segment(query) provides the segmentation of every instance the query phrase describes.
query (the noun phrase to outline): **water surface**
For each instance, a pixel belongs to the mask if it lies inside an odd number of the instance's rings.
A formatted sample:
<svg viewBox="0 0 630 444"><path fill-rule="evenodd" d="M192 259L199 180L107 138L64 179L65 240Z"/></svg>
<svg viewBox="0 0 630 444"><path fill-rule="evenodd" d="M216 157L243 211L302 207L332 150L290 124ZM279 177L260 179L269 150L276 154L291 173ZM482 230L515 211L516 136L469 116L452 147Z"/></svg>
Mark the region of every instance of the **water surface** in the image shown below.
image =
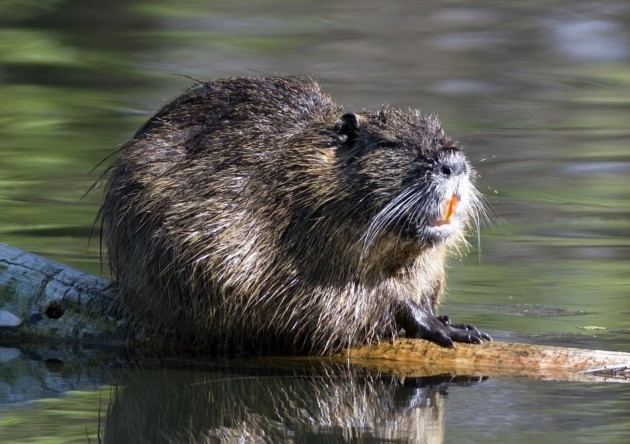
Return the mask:
<svg viewBox="0 0 630 444"><path fill-rule="evenodd" d="M292 73L313 75L348 111L377 107L384 103L439 113L446 129L460 140L480 175L478 184L488 200L492 222L470 237L469 255L451 260L446 313L490 331L498 339L630 351L630 4L620 1L492 2L334 1L108 1L11 0L0 5L0 240L94 273L101 273L97 241L87 242L101 196L99 189L80 199L103 169L93 167L121 144L161 105L192 84L185 76L206 79L225 76ZM242 437L257 441L262 430L281 441L420 440L427 442L630 442L630 391L624 386L553 383L511 379L452 384L420 382L410 386L353 369L301 369L299 379L276 369L250 367L246 377L235 363L207 363L192 370L125 366L103 373L115 359L92 360L77 352L62 360L8 348L0 354L0 435L2 442L44 442L50 434L60 442L94 440L97 434L114 439L134 430L135 442L150 442L156 429L165 437L193 442ZM208 388L207 381L220 381L221 389Z"/></svg>

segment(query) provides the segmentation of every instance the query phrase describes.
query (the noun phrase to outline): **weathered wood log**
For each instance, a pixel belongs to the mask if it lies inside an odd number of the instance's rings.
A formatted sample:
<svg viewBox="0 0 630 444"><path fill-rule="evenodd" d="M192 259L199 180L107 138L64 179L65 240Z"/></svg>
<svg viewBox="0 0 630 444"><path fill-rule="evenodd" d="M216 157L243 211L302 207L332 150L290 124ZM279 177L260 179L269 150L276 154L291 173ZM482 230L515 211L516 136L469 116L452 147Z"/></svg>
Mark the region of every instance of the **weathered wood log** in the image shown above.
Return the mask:
<svg viewBox="0 0 630 444"><path fill-rule="evenodd" d="M48 340L101 345L123 345L127 339L124 330L124 320L115 318L110 311L116 296L116 290L108 280L76 270L61 264L4 244L0 244L0 340L39 341Z"/></svg>
<svg viewBox="0 0 630 444"><path fill-rule="evenodd" d="M33 342L74 342L92 346L128 345L135 340L126 333L124 317L115 316L111 310L116 298L116 288L106 279L85 273L10 246L0 244L0 343ZM381 371L393 372L401 376L427 376L443 374L478 376L517 376L544 379L589 381L630 381L630 353L495 342L480 345L458 344L452 350L421 340L401 339L391 343L384 343L352 349L329 359L345 360Z"/></svg>
<svg viewBox="0 0 630 444"><path fill-rule="evenodd" d="M352 363L374 368L383 371L393 372L401 376L427 376L441 374L500 377L525 377L545 380L630 382L630 353L513 343L497 342L485 343L480 345L459 343L452 349L441 347L426 341L407 339L400 339L392 343L384 343L352 349L339 357L349 359Z"/></svg>

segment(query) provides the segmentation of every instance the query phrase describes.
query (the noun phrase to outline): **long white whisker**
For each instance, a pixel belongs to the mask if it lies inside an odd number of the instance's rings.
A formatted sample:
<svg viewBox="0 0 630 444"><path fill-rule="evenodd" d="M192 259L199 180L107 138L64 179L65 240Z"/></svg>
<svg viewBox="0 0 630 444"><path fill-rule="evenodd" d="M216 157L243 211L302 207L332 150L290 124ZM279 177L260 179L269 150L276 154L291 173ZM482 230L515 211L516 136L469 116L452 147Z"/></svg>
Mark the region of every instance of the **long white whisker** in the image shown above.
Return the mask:
<svg viewBox="0 0 630 444"><path fill-rule="evenodd" d="M361 275L359 274L368 251L372 244L378 237L391 223L391 219L395 216L400 213L399 209L407 204L410 200L415 199L414 192L415 188L407 188L386 205L374 216L365 233L362 237L363 243L358 266L357 275Z"/></svg>
<svg viewBox="0 0 630 444"><path fill-rule="evenodd" d="M400 238L401 233L412 223L417 225L421 215L423 214L426 209L427 204L426 200L422 205L418 206L417 207L417 203L424 200L432 191L430 187L425 189L420 192L416 193L416 196L411 205L408 205L409 208L413 208L413 211L410 213L405 222L401 227L398 234L399 234L398 238ZM408 208L403 209L406 211Z"/></svg>
<svg viewBox="0 0 630 444"><path fill-rule="evenodd" d="M400 205L409 198L413 190L412 189L408 189L401 193L378 212L368 227L363 237L364 244L364 248L368 246L375 237L379 233L383 226L388 220L388 216Z"/></svg>

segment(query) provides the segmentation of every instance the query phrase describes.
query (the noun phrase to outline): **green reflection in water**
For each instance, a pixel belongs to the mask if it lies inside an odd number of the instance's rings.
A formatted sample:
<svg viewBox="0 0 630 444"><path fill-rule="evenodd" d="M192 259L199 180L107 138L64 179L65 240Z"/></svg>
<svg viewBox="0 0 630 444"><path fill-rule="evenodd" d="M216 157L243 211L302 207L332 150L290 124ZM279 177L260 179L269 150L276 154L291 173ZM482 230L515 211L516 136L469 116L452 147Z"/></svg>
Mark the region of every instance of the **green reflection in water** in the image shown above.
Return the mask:
<svg viewBox="0 0 630 444"><path fill-rule="evenodd" d="M104 422L107 416L108 406L113 389L108 386L95 391L76 391L68 392L63 398L51 399L41 399L24 404L9 410L0 411L0 435L3 443L29 442L38 444L99 442L98 437L103 435Z"/></svg>
<svg viewBox="0 0 630 444"><path fill-rule="evenodd" d="M458 2L426 3L398 0L385 9L375 0L354 4L326 1L205 2L8 0L0 6L0 240L95 273L100 273L97 241L88 248L88 237L101 197L98 189L81 199L102 169L90 174L92 168L127 139L156 108L191 84L177 73L202 78L275 72L312 74L350 109L389 103L439 112L447 129L460 139L481 176L479 184L491 203L493 226L482 229L480 254L452 260L445 313L491 331L500 339L630 351L630 130L630 65L627 48L611 53L630 32L622 2L556 1L550 7L536 3ZM567 424L590 417L587 412L608 411L610 392L592 398L583 386L561 385L557 399L573 399L578 405L575 414L549 404L551 398L525 397L531 387L543 392L549 388L505 383L485 392L488 399L473 400L476 391L460 389L461 403L448 407L458 420L447 422L446 441L517 441L557 442L566 435L575 441L627 442L629 422L617 405L615 426L596 416L582 440ZM34 428L39 443L55 434L84 442L86 425L93 440L100 398L107 399L107 388L100 392L73 393L63 400L46 400L0 414L0 437ZM532 431L547 417L546 435L532 433L521 438L505 430L515 424ZM524 399L530 401L518 414L506 418L505 407ZM502 433L489 433L497 423L505 425ZM591 54L583 52L586 44L597 45ZM483 422L490 409L496 415ZM584 330L595 325L607 330Z"/></svg>

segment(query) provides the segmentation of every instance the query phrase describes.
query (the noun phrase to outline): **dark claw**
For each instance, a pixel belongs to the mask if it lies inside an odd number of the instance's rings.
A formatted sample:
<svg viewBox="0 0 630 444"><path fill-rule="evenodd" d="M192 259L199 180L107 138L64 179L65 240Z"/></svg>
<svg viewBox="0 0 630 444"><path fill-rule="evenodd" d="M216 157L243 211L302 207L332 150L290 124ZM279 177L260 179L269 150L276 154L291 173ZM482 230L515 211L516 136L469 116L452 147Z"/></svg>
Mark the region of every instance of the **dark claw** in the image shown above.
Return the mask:
<svg viewBox="0 0 630 444"><path fill-rule="evenodd" d="M467 330L471 331L476 335L481 337L482 333L475 327L469 324L452 324L451 327L459 329Z"/></svg>
<svg viewBox="0 0 630 444"><path fill-rule="evenodd" d="M430 331L421 336L423 338L437 343L442 346L449 348L454 348L454 341L447 333L440 331Z"/></svg>
<svg viewBox="0 0 630 444"><path fill-rule="evenodd" d="M474 344L480 344L484 341L492 342L490 335L481 331L475 327L469 324L451 324L450 321L447 326L452 333L448 335L455 341L460 342L466 342Z"/></svg>
<svg viewBox="0 0 630 444"><path fill-rule="evenodd" d="M480 344L485 341L492 341L491 337L470 324L452 324L450 317L446 315L436 317L415 303L408 301L397 306L396 319L399 326L404 329L407 336L425 339L432 341L444 347L453 347L455 342Z"/></svg>
<svg viewBox="0 0 630 444"><path fill-rule="evenodd" d="M418 305L410 301L401 302L396 308L395 315L396 322L399 327L404 329L407 337L412 337L426 339L445 347L454 347L453 339L450 336L449 328L444 325L439 319Z"/></svg>
<svg viewBox="0 0 630 444"><path fill-rule="evenodd" d="M491 337L487 334L480 331L470 324L452 324L451 320L447 315L435 316L417 304L407 301L397 306L396 313L396 321L399 327L404 329L407 336L425 339L432 341L444 347L453 347L455 342L480 344L485 341L491 341Z"/></svg>
<svg viewBox="0 0 630 444"><path fill-rule="evenodd" d="M448 327L449 331L449 337L457 342L470 343L474 343L479 344L483 342L481 336L476 334L470 330L458 328L452 326Z"/></svg>
<svg viewBox="0 0 630 444"><path fill-rule="evenodd" d="M449 328L442 324L441 320L434 317L428 317L425 321L425 325L422 326L416 334L412 334L412 336L432 341L442 346L450 348L454 347L454 341L457 340L450 335Z"/></svg>
<svg viewBox="0 0 630 444"><path fill-rule="evenodd" d="M447 315L441 315L436 318L446 326L450 326L451 322L450 317Z"/></svg>
<svg viewBox="0 0 630 444"><path fill-rule="evenodd" d="M445 325L450 330L455 332L448 335L457 342L480 343L484 341L492 342L491 336L486 333L479 330L471 324L452 324L450 317L447 315L441 315L436 318Z"/></svg>

